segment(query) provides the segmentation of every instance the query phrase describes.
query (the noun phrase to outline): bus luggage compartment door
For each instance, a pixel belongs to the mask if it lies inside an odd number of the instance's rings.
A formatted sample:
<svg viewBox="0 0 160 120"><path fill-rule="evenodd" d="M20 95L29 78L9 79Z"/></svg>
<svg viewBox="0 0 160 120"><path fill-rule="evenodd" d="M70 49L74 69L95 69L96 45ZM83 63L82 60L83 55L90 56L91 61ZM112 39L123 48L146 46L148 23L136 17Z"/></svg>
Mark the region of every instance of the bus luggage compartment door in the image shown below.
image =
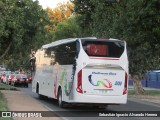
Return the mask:
<svg viewBox="0 0 160 120"><path fill-rule="evenodd" d="M93 95L110 96L114 96L123 95L124 86L125 82L125 71L122 69L110 69L112 68L106 69L98 69L84 68L82 71L82 84L83 94L89 95Z"/></svg>

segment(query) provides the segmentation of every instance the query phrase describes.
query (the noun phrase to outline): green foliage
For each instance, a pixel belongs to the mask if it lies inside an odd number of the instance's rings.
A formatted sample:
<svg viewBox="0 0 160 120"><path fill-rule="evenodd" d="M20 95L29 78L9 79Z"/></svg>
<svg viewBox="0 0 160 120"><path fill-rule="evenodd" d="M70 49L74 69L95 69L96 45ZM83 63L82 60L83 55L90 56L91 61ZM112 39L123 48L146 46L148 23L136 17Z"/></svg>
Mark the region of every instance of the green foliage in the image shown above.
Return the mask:
<svg viewBox="0 0 160 120"><path fill-rule="evenodd" d="M156 95L154 96L160 95L160 90L156 89L158 90L145 90L145 94L143 95L154 95L152 96ZM130 96L131 95L135 95L136 94L135 90L128 90Z"/></svg>
<svg viewBox="0 0 160 120"><path fill-rule="evenodd" d="M90 2L92 0L74 0L72 1L75 5L74 12L76 13L77 19L77 23L81 28L82 30L81 35L84 37L92 36L92 30L89 29L92 28L92 24L93 20L91 17L94 12L94 10L95 6Z"/></svg>
<svg viewBox="0 0 160 120"><path fill-rule="evenodd" d="M17 90L15 91L19 90L17 88L6 84L0 83L0 90Z"/></svg>
<svg viewBox="0 0 160 120"><path fill-rule="evenodd" d="M0 90L0 111L8 111L8 108L7 103L4 97L4 96L1 92ZM0 119L3 120L13 120L13 118L9 117L7 118L3 118L1 117ZM1 85L1 84L0 83L0 85Z"/></svg>
<svg viewBox="0 0 160 120"><path fill-rule="evenodd" d="M0 111L7 111L8 110L6 102L4 99L4 97L2 93L0 91L0 104L1 108L0 106Z"/></svg>
<svg viewBox="0 0 160 120"><path fill-rule="evenodd" d="M126 40L128 44L128 50L130 65L130 73L133 74L143 73L147 70L155 69L159 69L160 55L159 56L160 50L159 51L160 43L160 6L160 1L158 0L136 0L138 1L132 0L74 0L76 13L82 18L77 21L79 23L90 23L85 25L79 24L83 32L86 32L82 34L87 34L87 32L86 31L90 31L92 36L101 37L107 37L116 38L124 40Z"/></svg>
<svg viewBox="0 0 160 120"><path fill-rule="evenodd" d="M47 19L46 14L46 13L42 8L42 7L38 5L38 1L26 0L1 0L0 3L0 56L4 54L8 47L11 42L12 44L4 59L1 60L1 63L7 64L11 67L12 66L23 65L24 61L28 60L31 49L35 49L39 47L46 42L45 36L46 32L45 27Z"/></svg>
<svg viewBox="0 0 160 120"><path fill-rule="evenodd" d="M76 22L76 17L70 17L67 21L64 22L60 22L57 26L57 28L55 32L55 38L54 36L55 40L68 38L72 38L81 37L81 30L79 26Z"/></svg>
<svg viewBox="0 0 160 120"><path fill-rule="evenodd" d="M126 40L128 45L128 52L130 64L130 73L132 74L143 73L147 70L156 69L160 68L159 61L160 63L160 48L159 50L160 44L160 1L158 0L97 0L71 0L75 4L74 11L74 15L67 20L62 22L57 23L58 25L55 31L46 31L45 27L48 23L48 19L46 16L46 11L43 10L41 6L38 5L38 1L26 0L0 0L0 57L6 50L11 42L11 48L7 53L4 59L1 59L0 64L4 63L13 66L23 65L25 60L27 60L32 49L37 49L43 44L56 40L65 38L78 37L94 36L99 37L116 38Z"/></svg>

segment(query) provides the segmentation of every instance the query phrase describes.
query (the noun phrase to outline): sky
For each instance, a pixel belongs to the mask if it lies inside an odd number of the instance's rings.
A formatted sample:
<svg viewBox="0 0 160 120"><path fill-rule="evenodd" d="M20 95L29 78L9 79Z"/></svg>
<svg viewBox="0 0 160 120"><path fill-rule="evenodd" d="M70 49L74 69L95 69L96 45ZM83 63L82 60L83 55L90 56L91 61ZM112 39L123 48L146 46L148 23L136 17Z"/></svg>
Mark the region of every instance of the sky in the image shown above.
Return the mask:
<svg viewBox="0 0 160 120"><path fill-rule="evenodd" d="M38 0L40 5L42 5L44 9L48 7L51 8L55 8L57 4L61 2L66 2L70 0Z"/></svg>

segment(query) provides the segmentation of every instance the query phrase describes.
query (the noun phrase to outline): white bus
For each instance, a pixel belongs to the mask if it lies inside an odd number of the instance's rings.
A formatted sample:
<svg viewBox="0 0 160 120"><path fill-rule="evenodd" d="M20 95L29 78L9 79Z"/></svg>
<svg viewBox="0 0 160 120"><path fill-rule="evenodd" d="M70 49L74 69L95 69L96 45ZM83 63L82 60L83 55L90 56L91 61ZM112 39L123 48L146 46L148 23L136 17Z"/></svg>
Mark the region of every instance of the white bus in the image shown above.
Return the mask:
<svg viewBox="0 0 160 120"><path fill-rule="evenodd" d="M128 60L126 46L126 42L121 40L113 39L84 38L75 38L71 39L65 39L61 40L45 45L35 53L35 63L31 63L35 65L34 74L32 85L32 91L38 94L40 98L47 96L47 97L57 99L60 107L64 107L65 104L91 104L97 106L102 106L110 104L125 104L127 101L128 77Z"/></svg>

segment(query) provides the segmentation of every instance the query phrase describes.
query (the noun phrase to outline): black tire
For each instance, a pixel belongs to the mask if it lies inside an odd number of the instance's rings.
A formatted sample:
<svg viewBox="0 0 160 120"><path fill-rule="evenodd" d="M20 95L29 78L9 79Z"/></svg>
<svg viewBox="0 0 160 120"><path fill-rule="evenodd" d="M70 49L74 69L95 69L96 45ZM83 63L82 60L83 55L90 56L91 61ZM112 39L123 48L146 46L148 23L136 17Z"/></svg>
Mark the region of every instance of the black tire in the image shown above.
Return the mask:
<svg viewBox="0 0 160 120"><path fill-rule="evenodd" d="M36 90L38 97L40 100L44 100L46 97L43 95L39 94L39 84L37 84Z"/></svg>
<svg viewBox="0 0 160 120"><path fill-rule="evenodd" d="M97 105L93 107L96 109L105 110L108 106L109 105Z"/></svg>
<svg viewBox="0 0 160 120"><path fill-rule="evenodd" d="M63 98L62 94L62 90L60 89L59 88L58 95L58 103L59 107L64 108L64 102L62 100L62 96Z"/></svg>
<svg viewBox="0 0 160 120"><path fill-rule="evenodd" d="M46 98L44 95L38 94L38 98L41 100L45 100Z"/></svg>
<svg viewBox="0 0 160 120"><path fill-rule="evenodd" d="M26 82L25 87L28 88L28 83L27 84Z"/></svg>

